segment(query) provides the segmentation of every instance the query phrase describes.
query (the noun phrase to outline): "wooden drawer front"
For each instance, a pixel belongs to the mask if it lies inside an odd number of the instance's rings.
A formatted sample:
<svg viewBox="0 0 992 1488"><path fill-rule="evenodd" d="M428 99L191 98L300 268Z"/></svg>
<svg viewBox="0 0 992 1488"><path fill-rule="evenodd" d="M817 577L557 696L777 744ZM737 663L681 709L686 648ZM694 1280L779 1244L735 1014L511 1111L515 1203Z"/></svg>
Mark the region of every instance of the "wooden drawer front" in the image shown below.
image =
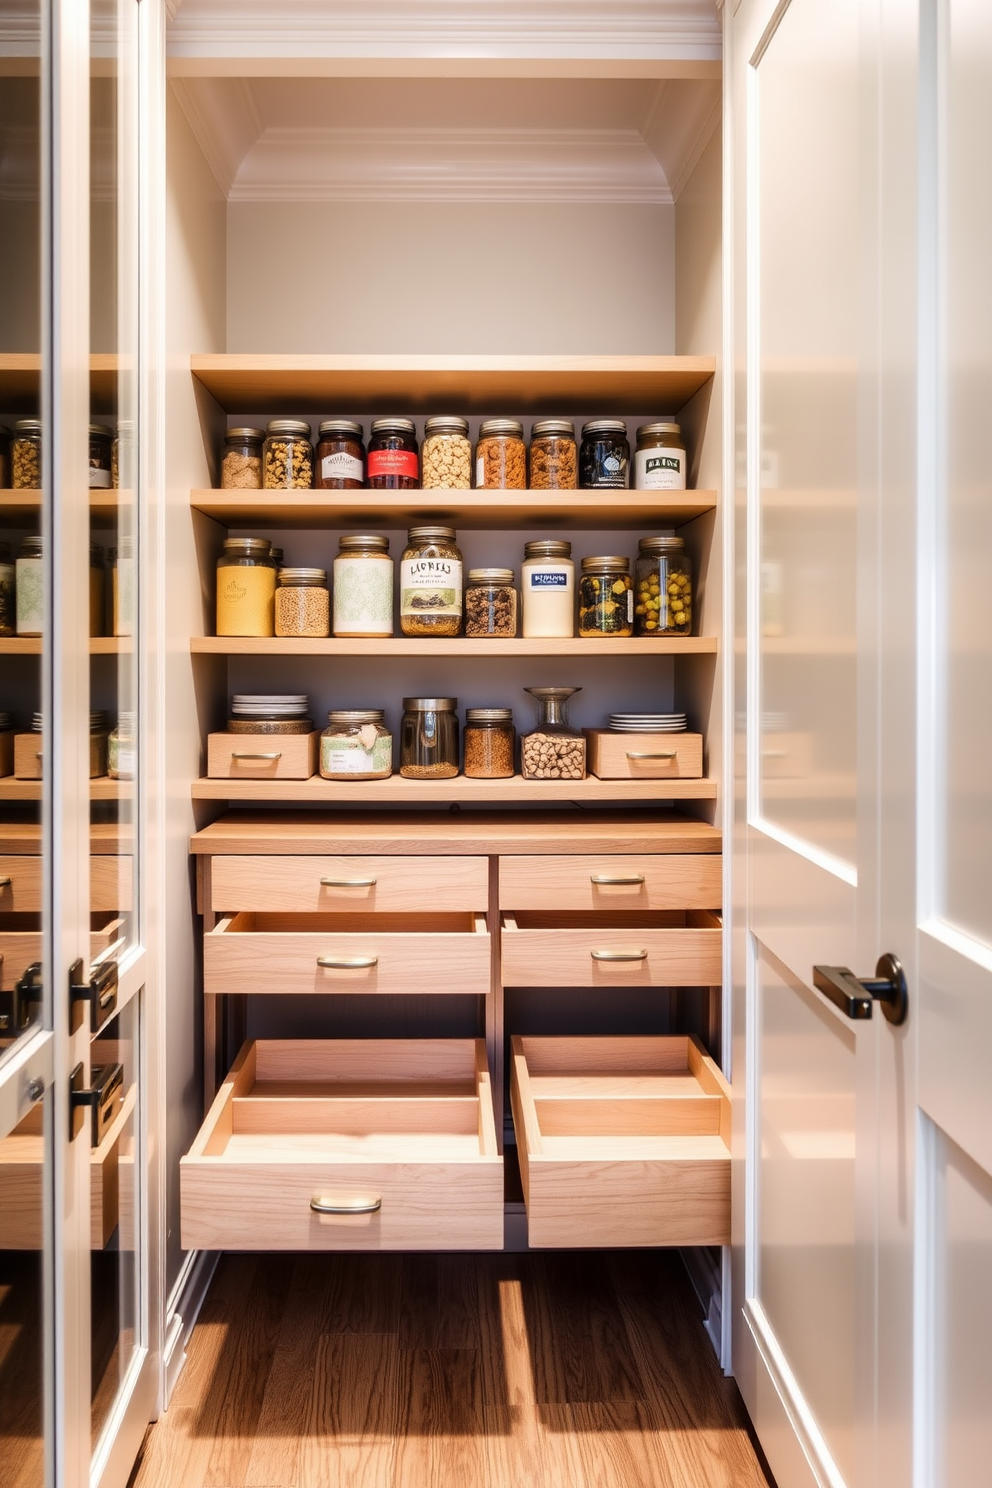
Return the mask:
<svg viewBox="0 0 992 1488"><path fill-rule="evenodd" d="M41 960L43 941L39 915L16 916L3 914L0 919L0 988L5 991L11 990L30 965ZM124 930L121 919L105 916L93 916L94 927L90 936L90 959L94 960L118 940ZM27 922L23 928L16 923L20 918Z"/></svg>
<svg viewBox="0 0 992 1488"><path fill-rule="evenodd" d="M678 1038L512 1038L511 1099L531 1247L623 1247L727 1244L730 1240L730 1091L719 1069L694 1039Z"/></svg>
<svg viewBox="0 0 992 1488"><path fill-rule="evenodd" d="M0 856L0 913L13 912L41 913L43 904L43 865L40 856ZM90 859L90 891L92 912L121 912L133 909L133 859L129 856L94 855Z"/></svg>
<svg viewBox="0 0 992 1488"><path fill-rule="evenodd" d="M0 857L0 912L19 912L40 913L42 909L43 893L43 859L39 856L11 856Z"/></svg>
<svg viewBox="0 0 992 1488"><path fill-rule="evenodd" d="M277 1041L245 1044L180 1169L183 1248L305 1250L502 1249L503 1240L503 1173L498 1153L484 1040Z"/></svg>
<svg viewBox="0 0 992 1488"><path fill-rule="evenodd" d="M92 912L127 912L133 910L133 856L103 854L90 856L90 891Z"/></svg>
<svg viewBox="0 0 992 1488"><path fill-rule="evenodd" d="M502 910L611 910L718 909L722 902L722 858L720 854L658 855L640 857L599 855L531 857L504 857L499 861L499 900Z"/></svg>
<svg viewBox="0 0 992 1488"><path fill-rule="evenodd" d="M601 779L658 779L701 778L703 771L702 734L664 734L617 733L608 730L586 729L584 733L588 742L588 767L591 773Z"/></svg>
<svg viewBox="0 0 992 1488"><path fill-rule="evenodd" d="M33 732L14 735L14 773L17 779L41 779L43 770L42 749L42 735Z"/></svg>
<svg viewBox="0 0 992 1488"><path fill-rule="evenodd" d="M259 856L214 857L211 861L211 906L217 913L244 910L304 912L484 912L488 909L488 862L487 858L429 857L304 857Z"/></svg>
<svg viewBox="0 0 992 1488"><path fill-rule="evenodd" d="M223 918L204 938L204 990L209 994L265 993L269 994L350 993L368 994L449 993L488 994L490 987L490 939L484 917L469 915L295 915L246 912Z"/></svg>
<svg viewBox="0 0 992 1488"><path fill-rule="evenodd" d="M722 930L719 918L710 911L651 911L638 915L604 912L597 914L522 912L502 917L501 944L502 981L507 986L603 986L716 986L722 979Z"/></svg>
<svg viewBox="0 0 992 1488"><path fill-rule="evenodd" d="M320 732L315 731L304 735L243 734L213 733L208 735L207 760L207 775L211 778L231 778L252 780L293 779L307 779L316 773Z"/></svg>

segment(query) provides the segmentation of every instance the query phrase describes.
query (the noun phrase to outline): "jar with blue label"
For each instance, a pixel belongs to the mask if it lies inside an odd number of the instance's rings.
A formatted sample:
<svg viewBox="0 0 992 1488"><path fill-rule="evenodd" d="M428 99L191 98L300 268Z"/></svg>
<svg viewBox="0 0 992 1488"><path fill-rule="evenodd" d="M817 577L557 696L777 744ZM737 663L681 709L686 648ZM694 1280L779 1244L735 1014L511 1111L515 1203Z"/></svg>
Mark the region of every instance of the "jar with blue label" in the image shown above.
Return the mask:
<svg viewBox="0 0 992 1488"><path fill-rule="evenodd" d="M574 633L574 565L571 560L571 543L565 540L542 539L526 542L521 573L522 633L525 638L555 638L572 637Z"/></svg>
<svg viewBox="0 0 992 1488"><path fill-rule="evenodd" d="M680 426L675 422L658 421L642 425L637 430L637 442L634 458L635 490L686 490L686 454Z"/></svg>

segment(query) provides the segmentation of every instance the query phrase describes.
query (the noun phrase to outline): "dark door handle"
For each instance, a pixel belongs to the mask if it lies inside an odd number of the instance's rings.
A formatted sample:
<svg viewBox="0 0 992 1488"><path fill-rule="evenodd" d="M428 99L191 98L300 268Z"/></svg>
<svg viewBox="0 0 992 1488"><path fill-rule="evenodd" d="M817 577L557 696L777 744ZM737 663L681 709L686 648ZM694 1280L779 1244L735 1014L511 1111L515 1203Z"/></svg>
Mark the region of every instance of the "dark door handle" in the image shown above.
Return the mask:
<svg viewBox="0 0 992 1488"><path fill-rule="evenodd" d="M898 959L889 952L878 959L874 978L857 978L847 967L813 966L813 985L823 993L848 1017L855 1020L871 1019L874 1002L879 1002L888 1021L897 1026L906 1019L908 1003L905 975Z"/></svg>

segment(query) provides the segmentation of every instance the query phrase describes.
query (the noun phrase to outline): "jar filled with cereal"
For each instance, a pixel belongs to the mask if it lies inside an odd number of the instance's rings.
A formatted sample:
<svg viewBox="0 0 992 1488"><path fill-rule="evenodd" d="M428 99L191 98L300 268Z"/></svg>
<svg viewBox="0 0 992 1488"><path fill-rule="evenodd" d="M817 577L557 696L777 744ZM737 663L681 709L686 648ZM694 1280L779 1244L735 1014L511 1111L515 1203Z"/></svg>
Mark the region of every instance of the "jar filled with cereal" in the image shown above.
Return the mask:
<svg viewBox="0 0 992 1488"><path fill-rule="evenodd" d="M649 536L639 540L636 568L635 609L637 633L643 635L690 635L692 628L692 564L684 549L684 539L673 536Z"/></svg>
<svg viewBox="0 0 992 1488"><path fill-rule="evenodd" d="M265 489L310 489L313 482L313 451L310 425L307 421L286 418L269 421L263 451Z"/></svg>
<svg viewBox="0 0 992 1488"><path fill-rule="evenodd" d="M572 490L577 488L577 455L574 422L563 419L544 419L532 424L530 454L530 484L532 489L563 489Z"/></svg>
<svg viewBox="0 0 992 1488"><path fill-rule="evenodd" d="M495 418L484 421L480 426L476 452L476 488L481 489L526 489L527 481L526 447L523 436L523 424L516 420L507 418Z"/></svg>
<svg viewBox="0 0 992 1488"><path fill-rule="evenodd" d="M40 420L27 418L15 421L11 445L12 485L13 489L40 489L42 484L42 425Z"/></svg>
<svg viewBox="0 0 992 1488"><path fill-rule="evenodd" d="M625 556L610 555L589 557L582 560L582 570L579 582L579 635L583 637L609 636L628 637L633 634L633 594L629 560Z"/></svg>
<svg viewBox="0 0 992 1488"><path fill-rule="evenodd" d="M504 707L467 708L465 718L463 773L470 778L493 779L511 778L514 774L515 752L515 734L512 709Z"/></svg>
<svg viewBox="0 0 992 1488"><path fill-rule="evenodd" d="M471 444L468 437L468 421L458 416L432 416L425 421L421 461L422 467L422 485L424 489L471 489Z"/></svg>
<svg viewBox="0 0 992 1488"><path fill-rule="evenodd" d="M251 427L232 427L225 432L225 447L221 465L221 489L263 489L263 448L265 433L262 429Z"/></svg>
<svg viewBox="0 0 992 1488"><path fill-rule="evenodd" d="M216 630L218 636L269 637L274 635L274 600L276 585L276 571L271 555L271 544L267 539L238 537L225 539L223 554L217 559L216 582Z"/></svg>
<svg viewBox="0 0 992 1488"><path fill-rule="evenodd" d="M300 637L323 638L330 634L330 602L326 570L315 568L297 568L283 567L278 570L274 604L274 628L276 637Z"/></svg>
<svg viewBox="0 0 992 1488"><path fill-rule="evenodd" d="M471 637L486 637L509 638L516 636L517 626L518 596L512 569L496 568L469 569L465 598L465 635Z"/></svg>

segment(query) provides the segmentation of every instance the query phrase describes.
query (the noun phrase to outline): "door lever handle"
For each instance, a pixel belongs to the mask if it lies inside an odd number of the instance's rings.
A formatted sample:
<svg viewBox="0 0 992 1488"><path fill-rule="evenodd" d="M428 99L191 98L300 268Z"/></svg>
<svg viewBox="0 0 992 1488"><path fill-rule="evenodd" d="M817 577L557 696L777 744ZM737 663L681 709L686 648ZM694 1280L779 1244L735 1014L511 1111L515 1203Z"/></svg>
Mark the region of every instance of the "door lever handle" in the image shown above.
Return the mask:
<svg viewBox="0 0 992 1488"><path fill-rule="evenodd" d="M874 1002L879 1002L886 1020L895 1025L900 1025L907 1016L908 1000L905 976L898 958L887 952L877 962L874 978L857 978L848 968L819 965L813 967L813 985L852 1020L871 1019Z"/></svg>

